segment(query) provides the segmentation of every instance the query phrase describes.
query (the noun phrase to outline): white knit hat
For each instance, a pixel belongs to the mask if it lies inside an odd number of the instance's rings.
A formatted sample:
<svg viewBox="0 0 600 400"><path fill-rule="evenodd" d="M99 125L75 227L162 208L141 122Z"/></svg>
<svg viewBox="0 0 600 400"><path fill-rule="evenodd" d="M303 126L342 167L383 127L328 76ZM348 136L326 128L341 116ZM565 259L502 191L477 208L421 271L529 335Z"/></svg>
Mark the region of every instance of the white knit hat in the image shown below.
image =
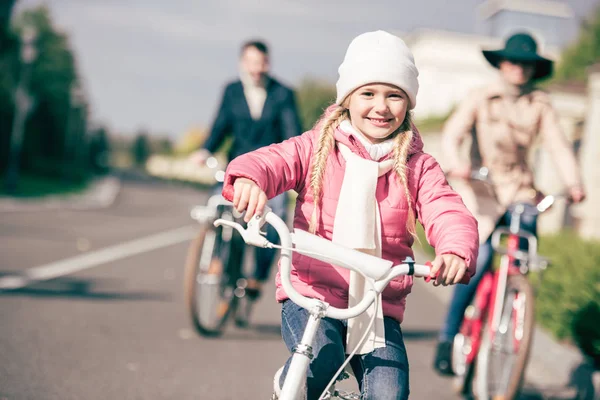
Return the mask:
<svg viewBox="0 0 600 400"><path fill-rule="evenodd" d="M415 65L413 55L402 39L382 30L359 35L350 43L343 62L338 69L339 78L336 84L337 92L336 104L341 104L350 93L361 86L372 83L385 83L394 85L405 91L410 101L410 110L416 106L416 98L418 90L418 71Z"/></svg>

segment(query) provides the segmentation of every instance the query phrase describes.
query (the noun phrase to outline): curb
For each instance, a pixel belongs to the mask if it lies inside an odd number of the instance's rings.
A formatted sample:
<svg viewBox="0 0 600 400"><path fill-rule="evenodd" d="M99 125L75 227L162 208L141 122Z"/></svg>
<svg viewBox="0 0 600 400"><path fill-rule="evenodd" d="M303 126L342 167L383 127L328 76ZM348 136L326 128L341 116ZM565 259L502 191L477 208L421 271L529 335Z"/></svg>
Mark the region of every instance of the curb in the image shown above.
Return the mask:
<svg viewBox="0 0 600 400"><path fill-rule="evenodd" d="M108 176L94 180L84 192L68 195L53 195L32 199L18 199L10 197L0 197L0 213L5 212L33 212L63 209L74 210L84 210L110 207L115 201L121 188L121 180L114 176Z"/></svg>
<svg viewBox="0 0 600 400"><path fill-rule="evenodd" d="M525 376L526 380L538 389L542 394L544 399L565 400L600 400L600 371L595 371L593 366L577 348L557 342L544 328L536 324L531 352ZM415 285L423 288L446 304L450 303L453 287L435 287L420 280L415 280ZM416 260L426 260L430 258L417 248L413 248Z"/></svg>

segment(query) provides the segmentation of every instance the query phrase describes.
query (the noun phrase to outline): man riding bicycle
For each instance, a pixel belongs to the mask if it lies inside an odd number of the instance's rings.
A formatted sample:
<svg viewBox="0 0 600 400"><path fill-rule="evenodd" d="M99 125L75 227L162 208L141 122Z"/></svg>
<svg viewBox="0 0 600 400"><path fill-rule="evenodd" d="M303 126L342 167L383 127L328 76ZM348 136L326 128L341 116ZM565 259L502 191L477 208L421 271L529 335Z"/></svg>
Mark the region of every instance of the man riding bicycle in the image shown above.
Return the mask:
<svg viewBox="0 0 600 400"><path fill-rule="evenodd" d="M209 136L201 148L190 156L191 161L202 165L230 136L233 140L227 156L229 161L238 156L265 146L283 141L302 133L293 91L269 75L269 53L267 45L261 41L250 41L243 44L240 55L240 78L225 87L218 113L210 131ZM262 283L268 279L275 253L274 249L256 249L254 275L247 280L246 295L249 300L256 300L260 295ZM283 194L270 200L268 204L275 213L285 220L287 207L287 196ZM271 241L277 240L277 235L273 228L267 227L267 238ZM220 184L213 192L221 194ZM248 321L237 321L243 323Z"/></svg>
<svg viewBox="0 0 600 400"><path fill-rule="evenodd" d="M447 159L448 176L458 178L452 185L462 196L466 205L477 219L479 225L480 245L476 274L467 285L460 285L455 288L444 325L441 331L433 366L440 374L452 375L451 356L453 339L458 332L466 308L469 304L484 273L492 265L492 250L490 235L497 226L508 226L510 219L508 207L515 204L523 204L527 207L533 207L540 195L534 186L534 176L528 161L528 154L539 135L555 161L560 176L567 187L571 200L576 203L586 198L573 149L562 132L556 111L552 106L549 95L535 87L534 82L551 75L554 62L537 54L537 42L527 33L513 34L506 42L503 50L483 50L483 55L489 63L500 71L500 80L471 92L446 123L443 133L443 146ZM472 170L487 167L492 184L469 180ZM521 221L521 229L536 235L536 217L525 213ZM470 163L462 161L459 156L460 143L467 137L471 137ZM527 244L525 239L519 246L524 250Z"/></svg>

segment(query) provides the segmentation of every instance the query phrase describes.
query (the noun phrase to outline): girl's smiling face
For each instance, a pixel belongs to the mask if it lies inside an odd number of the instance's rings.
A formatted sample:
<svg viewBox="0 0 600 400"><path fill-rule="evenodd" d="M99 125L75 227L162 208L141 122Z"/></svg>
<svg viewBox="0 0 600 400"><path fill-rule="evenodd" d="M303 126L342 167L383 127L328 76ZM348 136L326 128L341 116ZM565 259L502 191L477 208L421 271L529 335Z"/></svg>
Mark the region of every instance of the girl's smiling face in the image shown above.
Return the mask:
<svg viewBox="0 0 600 400"><path fill-rule="evenodd" d="M348 108L352 125L362 133L372 143L379 143L384 141L402 125L409 107L409 100L407 94L401 89L393 85L380 83L375 83L362 86L355 90L348 98Z"/></svg>

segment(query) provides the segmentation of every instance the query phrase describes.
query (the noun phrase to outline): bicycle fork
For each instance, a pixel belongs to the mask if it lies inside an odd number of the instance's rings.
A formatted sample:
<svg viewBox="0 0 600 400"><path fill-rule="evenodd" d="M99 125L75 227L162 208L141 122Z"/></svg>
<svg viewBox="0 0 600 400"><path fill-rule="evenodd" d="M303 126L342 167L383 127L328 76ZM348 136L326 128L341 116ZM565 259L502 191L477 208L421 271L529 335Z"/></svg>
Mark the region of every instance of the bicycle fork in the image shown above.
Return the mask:
<svg viewBox="0 0 600 400"><path fill-rule="evenodd" d="M467 353L466 365L470 364L473 362L478 351L484 329L485 314L491 299L494 283L493 274L488 272L483 276L476 294L475 301L467 315L469 323L468 332L465 332L465 337L470 337L471 341L468 354Z"/></svg>
<svg viewBox="0 0 600 400"><path fill-rule="evenodd" d="M320 304L313 310L311 310L307 325L300 343L292 349L293 354L291 363L286 376L279 400L303 400L305 396L304 392L308 368L310 363L314 356L312 350L312 344L321 321L324 316L325 304Z"/></svg>
<svg viewBox="0 0 600 400"><path fill-rule="evenodd" d="M517 342L522 337L523 315L522 310L520 306L522 301L517 296L507 293L507 288L508 278L512 270L517 268L515 265L517 259L511 254L516 254L519 250L519 243L520 237L514 234L508 235L508 252L501 257L500 269L497 274L498 280L494 294L493 318L490 327L493 341L496 331L502 334L507 333L511 315L514 315L514 319L515 338ZM513 296L508 303L506 301L507 295ZM527 237L531 244L532 239ZM534 239L534 246L536 245L535 238ZM530 246L529 253L532 254ZM515 341L515 346L519 345ZM515 313L511 314L514 309Z"/></svg>
<svg viewBox="0 0 600 400"><path fill-rule="evenodd" d="M502 311L504 303L506 292L507 281L508 277L508 273L510 262L509 257L505 256L501 258L499 273L497 274L498 280L496 284L496 288L494 292L492 317L493 316L491 325L492 333L496 332L499 328L502 315Z"/></svg>

